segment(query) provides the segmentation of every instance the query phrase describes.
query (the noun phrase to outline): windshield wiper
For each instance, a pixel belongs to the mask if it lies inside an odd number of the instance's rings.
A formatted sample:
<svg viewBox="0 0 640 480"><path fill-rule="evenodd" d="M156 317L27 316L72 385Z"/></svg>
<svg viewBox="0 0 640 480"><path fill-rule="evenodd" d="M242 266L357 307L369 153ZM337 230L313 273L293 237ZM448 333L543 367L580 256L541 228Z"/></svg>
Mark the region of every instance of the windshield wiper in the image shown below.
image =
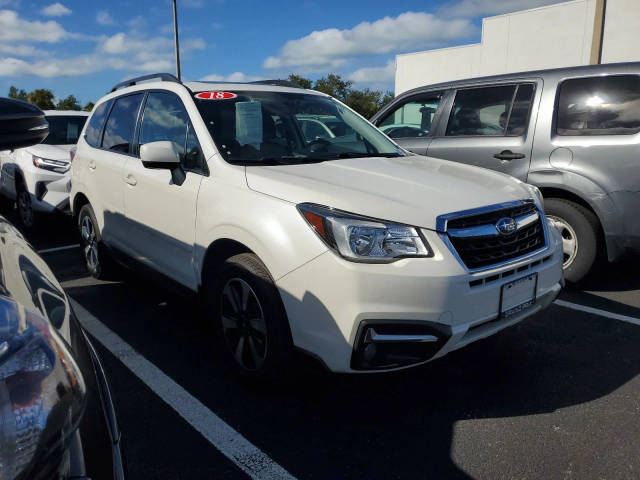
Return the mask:
<svg viewBox="0 0 640 480"><path fill-rule="evenodd" d="M273 165L290 165L300 163L306 163L322 161L326 159L318 159L314 157L298 156L283 156L281 157L271 157L249 158L242 158L230 157L226 159L229 163L243 165L262 165L266 166Z"/></svg>
<svg viewBox="0 0 640 480"><path fill-rule="evenodd" d="M326 160L345 159L358 158L377 157L392 158L405 156L398 152L376 153L349 152L348 152L341 152L325 157L311 157L319 160Z"/></svg>

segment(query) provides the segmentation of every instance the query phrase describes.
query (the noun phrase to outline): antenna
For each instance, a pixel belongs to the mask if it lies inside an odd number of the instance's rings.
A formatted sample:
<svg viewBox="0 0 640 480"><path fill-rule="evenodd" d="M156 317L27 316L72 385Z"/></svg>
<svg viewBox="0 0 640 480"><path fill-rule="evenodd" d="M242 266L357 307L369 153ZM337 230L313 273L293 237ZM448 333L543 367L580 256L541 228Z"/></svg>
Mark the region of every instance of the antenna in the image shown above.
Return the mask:
<svg viewBox="0 0 640 480"><path fill-rule="evenodd" d="M181 81L180 61L179 50L178 30L177 9L176 0L173 0L173 7L174 27L175 49L176 74L178 80Z"/></svg>

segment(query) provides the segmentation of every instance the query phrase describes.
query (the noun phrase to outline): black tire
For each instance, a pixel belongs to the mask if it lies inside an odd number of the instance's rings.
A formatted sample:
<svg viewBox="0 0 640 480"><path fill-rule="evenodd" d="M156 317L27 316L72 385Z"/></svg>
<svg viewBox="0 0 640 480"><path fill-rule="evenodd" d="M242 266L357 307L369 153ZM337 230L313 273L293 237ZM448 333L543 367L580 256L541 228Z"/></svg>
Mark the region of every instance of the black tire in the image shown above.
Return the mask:
<svg viewBox="0 0 640 480"><path fill-rule="evenodd" d="M37 213L34 210L32 204L31 195L25 187L24 183L20 182L17 186L16 191L16 204L19 222L26 231L35 231L39 222Z"/></svg>
<svg viewBox="0 0 640 480"><path fill-rule="evenodd" d="M549 198L544 201L546 214L552 221L559 220L569 227L561 229L565 243L575 234L576 247L573 256L565 252L564 277L569 282L575 284L583 280L593 267L596 262L600 244L600 224L595 214L584 206L569 200L558 198Z"/></svg>
<svg viewBox="0 0 640 480"><path fill-rule="evenodd" d="M244 253L228 258L216 272L211 272L212 279L204 284L203 295L206 314L212 316L226 357L236 371L246 376L275 380L283 379L289 375L293 353L293 344L286 314L278 291L266 267L255 254ZM245 285L250 288L245 307L238 313L234 312L231 298L239 299ZM260 312L264 321L258 326L258 319ZM238 355L240 341L246 348L241 347L240 359Z"/></svg>
<svg viewBox="0 0 640 480"><path fill-rule="evenodd" d="M98 279L111 279L116 269L116 265L104 243L103 243L94 212L90 204L85 204L80 210L78 217L78 227L81 239L82 252L86 267L91 276ZM91 227L92 231L86 231L89 224Z"/></svg>

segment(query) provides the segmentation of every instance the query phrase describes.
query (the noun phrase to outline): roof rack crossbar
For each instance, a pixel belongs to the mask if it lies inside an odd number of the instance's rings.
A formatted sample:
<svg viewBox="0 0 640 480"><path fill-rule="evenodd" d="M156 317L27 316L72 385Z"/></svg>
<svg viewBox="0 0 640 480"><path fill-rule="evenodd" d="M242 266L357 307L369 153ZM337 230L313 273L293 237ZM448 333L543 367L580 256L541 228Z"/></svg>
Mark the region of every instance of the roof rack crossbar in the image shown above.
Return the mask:
<svg viewBox="0 0 640 480"><path fill-rule="evenodd" d="M132 86L145 81L153 79L159 79L162 81L172 82L177 83L181 83L179 79L172 74L166 73L153 73L155 74L150 74L133 78L119 83L112 88L110 92L113 92L120 88Z"/></svg>

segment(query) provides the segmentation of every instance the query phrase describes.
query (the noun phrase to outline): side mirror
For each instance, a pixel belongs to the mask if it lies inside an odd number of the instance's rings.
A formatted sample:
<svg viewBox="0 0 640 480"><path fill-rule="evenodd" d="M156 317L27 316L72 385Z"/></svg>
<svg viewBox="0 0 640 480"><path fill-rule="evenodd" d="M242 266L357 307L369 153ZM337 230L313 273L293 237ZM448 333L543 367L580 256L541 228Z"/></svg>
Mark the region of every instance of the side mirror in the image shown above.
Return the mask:
<svg viewBox="0 0 640 480"><path fill-rule="evenodd" d="M182 185L186 179L186 175L181 165L179 149L178 145L170 141L157 141L144 144L140 147L140 157L143 164L146 168L165 169L171 170L172 180L175 185Z"/></svg>
<svg viewBox="0 0 640 480"><path fill-rule="evenodd" d="M157 141L144 144L140 147L140 158L146 168L160 168L173 169L180 165L180 157L178 147L174 142L168 141Z"/></svg>
<svg viewBox="0 0 640 480"><path fill-rule="evenodd" d="M19 148L31 146L39 143L46 138L49 132L48 124L45 119L44 112L36 106L19 100L3 98L0 98L0 150L11 150Z"/></svg>

